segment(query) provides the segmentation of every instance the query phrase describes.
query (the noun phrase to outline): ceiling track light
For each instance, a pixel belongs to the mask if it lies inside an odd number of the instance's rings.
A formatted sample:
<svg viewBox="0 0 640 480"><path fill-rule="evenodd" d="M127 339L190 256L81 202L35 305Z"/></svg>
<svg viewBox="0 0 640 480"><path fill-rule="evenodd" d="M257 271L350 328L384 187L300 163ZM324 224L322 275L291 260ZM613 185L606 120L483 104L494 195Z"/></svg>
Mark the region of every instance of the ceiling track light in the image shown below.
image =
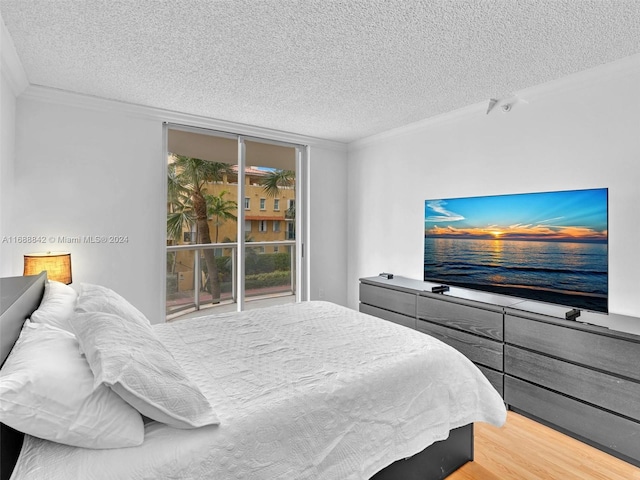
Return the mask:
<svg viewBox="0 0 640 480"><path fill-rule="evenodd" d="M528 104L528 102L516 95L511 96L503 99L491 98L489 100L488 107L485 114L489 114L497 105L499 108L503 113L507 113L511 111L516 103Z"/></svg>

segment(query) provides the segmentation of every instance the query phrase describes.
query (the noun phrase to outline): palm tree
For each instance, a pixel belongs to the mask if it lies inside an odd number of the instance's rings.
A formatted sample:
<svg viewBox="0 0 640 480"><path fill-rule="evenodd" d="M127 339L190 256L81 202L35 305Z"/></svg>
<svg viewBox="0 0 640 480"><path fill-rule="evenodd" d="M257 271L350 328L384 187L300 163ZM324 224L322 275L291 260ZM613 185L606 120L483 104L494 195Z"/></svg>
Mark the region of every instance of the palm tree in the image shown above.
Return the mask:
<svg viewBox="0 0 640 480"><path fill-rule="evenodd" d="M167 238L175 241L179 241L184 227L193 225L195 221L188 190L180 182L175 163L170 163L168 167L167 202L168 200L167 227Z"/></svg>
<svg viewBox="0 0 640 480"><path fill-rule="evenodd" d="M169 214L167 220L167 232L170 238L179 238L184 226L190 227L195 224L198 244L212 244L210 234L208 220L209 215L206 194L206 182L221 181L224 175L232 172L230 165L219 162L211 162L195 158L179 155L173 155L173 162L169 164L168 185ZM220 283L213 249L204 249L203 252L210 281L209 285L213 303L220 303Z"/></svg>
<svg viewBox="0 0 640 480"><path fill-rule="evenodd" d="M237 221L237 216L231 212L237 211L237 202L230 200L225 200L224 196L230 192L225 190L216 195L205 194L205 198L208 206L207 209L208 216L214 218L215 232L215 243L218 243L219 233L219 227L225 223L225 221L230 220Z"/></svg>
<svg viewBox="0 0 640 480"><path fill-rule="evenodd" d="M280 193L280 187L295 187L295 171L289 170L285 170L275 169L277 170L270 171L260 182L266 194L271 197L274 197Z"/></svg>

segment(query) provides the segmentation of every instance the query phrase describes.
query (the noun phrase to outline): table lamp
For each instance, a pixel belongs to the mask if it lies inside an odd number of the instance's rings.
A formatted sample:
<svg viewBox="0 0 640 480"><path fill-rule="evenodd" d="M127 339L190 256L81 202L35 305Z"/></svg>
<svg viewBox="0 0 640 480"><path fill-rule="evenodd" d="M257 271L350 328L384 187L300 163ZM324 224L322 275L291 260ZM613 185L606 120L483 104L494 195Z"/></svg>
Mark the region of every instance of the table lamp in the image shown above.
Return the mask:
<svg viewBox="0 0 640 480"><path fill-rule="evenodd" d="M32 253L24 255L24 271L23 275L36 275L43 271L47 271L47 279L57 281L66 284L72 283L71 258L70 253L62 252L47 252L45 253Z"/></svg>

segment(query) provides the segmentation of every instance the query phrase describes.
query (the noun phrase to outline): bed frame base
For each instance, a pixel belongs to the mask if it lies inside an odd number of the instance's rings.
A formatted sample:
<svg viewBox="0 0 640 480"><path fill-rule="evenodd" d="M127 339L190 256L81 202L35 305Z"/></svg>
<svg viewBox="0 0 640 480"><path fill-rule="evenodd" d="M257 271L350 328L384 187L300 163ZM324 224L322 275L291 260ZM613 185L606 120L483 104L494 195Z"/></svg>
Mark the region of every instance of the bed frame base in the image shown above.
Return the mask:
<svg viewBox="0 0 640 480"><path fill-rule="evenodd" d="M421 452L407 459L397 461L390 465L373 476L370 480L442 480L466 463L473 460L474 451L473 436L473 423L450 431L449 437L445 440L434 443Z"/></svg>

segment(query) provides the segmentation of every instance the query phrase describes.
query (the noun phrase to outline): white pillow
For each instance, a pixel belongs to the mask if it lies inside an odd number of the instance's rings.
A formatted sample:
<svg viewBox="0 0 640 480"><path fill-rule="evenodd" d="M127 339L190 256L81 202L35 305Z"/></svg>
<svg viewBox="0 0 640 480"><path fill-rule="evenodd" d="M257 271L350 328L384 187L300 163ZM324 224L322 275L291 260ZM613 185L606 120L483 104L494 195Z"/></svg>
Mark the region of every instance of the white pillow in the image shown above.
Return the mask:
<svg viewBox="0 0 640 480"><path fill-rule="evenodd" d="M142 313L119 294L107 287L92 284L82 283L80 293L76 307L76 311L85 313L92 312L99 312L110 313L126 319L149 325L150 323L146 316Z"/></svg>
<svg viewBox="0 0 640 480"><path fill-rule="evenodd" d="M71 333L46 324L37 324L27 320L17 341L0 372L0 421L15 429L31 435L56 442L81 447L98 449L127 447L140 445L144 438L144 427L142 418L139 413L106 386L100 385L94 389L94 377L84 357L79 353L77 340Z"/></svg>
<svg viewBox="0 0 640 480"><path fill-rule="evenodd" d="M35 323L43 323L51 325L70 331L69 319L73 313L78 298L78 294L72 287L60 282L49 280L45 283L44 295L37 310L33 312L30 318Z"/></svg>
<svg viewBox="0 0 640 480"><path fill-rule="evenodd" d="M195 383L191 381L161 341L157 338L150 325L131 321L112 314L96 312L84 313L77 313L71 318L71 323L83 351L95 376L95 384L103 383L109 386L125 400L145 416L177 428L191 428L220 423L217 416L208 402Z"/></svg>

